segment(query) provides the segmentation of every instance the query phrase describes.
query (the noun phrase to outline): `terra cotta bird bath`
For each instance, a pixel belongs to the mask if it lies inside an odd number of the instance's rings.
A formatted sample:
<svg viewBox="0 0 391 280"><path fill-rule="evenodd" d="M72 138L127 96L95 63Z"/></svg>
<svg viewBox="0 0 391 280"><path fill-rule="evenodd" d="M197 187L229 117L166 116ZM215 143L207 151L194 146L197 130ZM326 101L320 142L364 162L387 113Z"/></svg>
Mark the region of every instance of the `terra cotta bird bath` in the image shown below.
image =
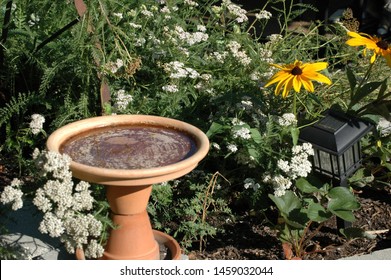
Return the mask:
<svg viewBox="0 0 391 280"><path fill-rule="evenodd" d="M111 208L113 222L119 227L112 230L106 245L103 259L160 259L160 245L165 245L171 253L171 259L180 259L180 248L177 242L170 236L152 229L146 209L152 188L152 184L159 183L178 178L192 171L206 155L209 149L209 141L205 134L197 128L181 121L162 117L142 115L114 115L86 119L69 124L57 130L48 137L47 146L48 150L67 154L72 158L71 167L74 177L88 182L101 184L107 186L107 198Z"/></svg>

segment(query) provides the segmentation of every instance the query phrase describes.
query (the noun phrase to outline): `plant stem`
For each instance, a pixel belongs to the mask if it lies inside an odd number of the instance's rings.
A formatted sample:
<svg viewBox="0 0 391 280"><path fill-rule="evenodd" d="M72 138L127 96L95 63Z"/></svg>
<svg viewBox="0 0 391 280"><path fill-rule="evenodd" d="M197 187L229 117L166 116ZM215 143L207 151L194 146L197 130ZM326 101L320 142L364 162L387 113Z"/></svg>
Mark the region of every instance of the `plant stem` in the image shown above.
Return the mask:
<svg viewBox="0 0 391 280"><path fill-rule="evenodd" d="M297 112L296 103L297 103L296 101L297 97L297 93L295 92L294 91L293 100L293 113L297 120Z"/></svg>

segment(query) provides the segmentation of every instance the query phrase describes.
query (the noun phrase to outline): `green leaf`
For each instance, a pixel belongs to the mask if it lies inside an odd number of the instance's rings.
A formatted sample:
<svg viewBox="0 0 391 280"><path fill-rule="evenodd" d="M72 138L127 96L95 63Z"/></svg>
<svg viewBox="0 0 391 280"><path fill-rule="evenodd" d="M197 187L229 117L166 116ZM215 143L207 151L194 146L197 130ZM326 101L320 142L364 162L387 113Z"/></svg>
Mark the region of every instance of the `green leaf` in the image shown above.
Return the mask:
<svg viewBox="0 0 391 280"><path fill-rule="evenodd" d="M330 190L329 193L330 200L328 204L328 209L331 210L355 210L359 209L360 205L353 194L348 188L344 187L335 187Z"/></svg>
<svg viewBox="0 0 391 280"><path fill-rule="evenodd" d="M382 82L381 89L380 87L378 95L377 100L382 100L385 92L386 91L388 86L387 85L387 79L386 79Z"/></svg>
<svg viewBox="0 0 391 280"><path fill-rule="evenodd" d="M301 229L304 228L309 220L308 216L307 211L306 209L293 209L293 210L289 212L289 214L284 218L286 218L285 222L289 225L293 227Z"/></svg>
<svg viewBox="0 0 391 280"><path fill-rule="evenodd" d="M390 172L391 170L391 163L385 163L383 164L385 168L386 167Z"/></svg>
<svg viewBox="0 0 391 280"><path fill-rule="evenodd" d="M356 228L352 227L350 228L343 228L339 230L341 234L345 236L347 239L362 238L375 239L376 237L376 235L370 234L366 232L362 229L360 228Z"/></svg>
<svg viewBox="0 0 391 280"><path fill-rule="evenodd" d="M355 218L352 211L359 209L360 205L357 201L355 197L348 188L342 187L336 187L329 190L329 195L330 199L328 203L327 209L334 214L344 220L351 222L355 221Z"/></svg>
<svg viewBox="0 0 391 280"><path fill-rule="evenodd" d="M291 191L287 191L284 195L279 197L269 194L269 196L271 199L275 204L280 211L281 214L287 216L292 210L297 209L301 209L302 205L300 199Z"/></svg>
<svg viewBox="0 0 391 280"><path fill-rule="evenodd" d="M308 218L313 221L318 222L323 222L331 218L332 217L332 213L328 212L323 206L318 203L313 203L309 205L307 213Z"/></svg>
<svg viewBox="0 0 391 280"><path fill-rule="evenodd" d="M207 136L210 137L219 133L223 132L225 127L225 126L222 125L218 123L214 122L213 122L211 126L207 132L206 133Z"/></svg>
<svg viewBox="0 0 391 280"><path fill-rule="evenodd" d="M330 210L333 214L342 219L349 222L354 222L355 220L355 218L352 211L348 210Z"/></svg>
<svg viewBox="0 0 391 280"><path fill-rule="evenodd" d="M300 179L296 180L296 185L298 189L304 193L310 193L319 192L319 189L311 184L304 178L298 178Z"/></svg>
<svg viewBox="0 0 391 280"><path fill-rule="evenodd" d="M259 144L262 143L262 136L258 130L258 129L253 128L251 129L250 130L251 136L254 141L254 142Z"/></svg>
<svg viewBox="0 0 391 280"><path fill-rule="evenodd" d="M353 92L356 86L357 82L356 78L353 72L350 67L347 67L347 76L350 86L351 92Z"/></svg>
<svg viewBox="0 0 391 280"><path fill-rule="evenodd" d="M382 82L371 82L364 85L356 91L355 95L352 97L351 104L355 104L359 102L359 101L374 91L380 86L382 85Z"/></svg>
<svg viewBox="0 0 391 280"><path fill-rule="evenodd" d="M291 131L290 129L292 139L293 145L297 145L299 137L299 134L300 132L298 128L291 128Z"/></svg>
<svg viewBox="0 0 391 280"><path fill-rule="evenodd" d="M349 178L349 183L355 186L362 187L364 187L369 184L369 183L374 181L374 176L371 174L366 175L365 173L366 169L364 168L359 168L354 174L354 175Z"/></svg>

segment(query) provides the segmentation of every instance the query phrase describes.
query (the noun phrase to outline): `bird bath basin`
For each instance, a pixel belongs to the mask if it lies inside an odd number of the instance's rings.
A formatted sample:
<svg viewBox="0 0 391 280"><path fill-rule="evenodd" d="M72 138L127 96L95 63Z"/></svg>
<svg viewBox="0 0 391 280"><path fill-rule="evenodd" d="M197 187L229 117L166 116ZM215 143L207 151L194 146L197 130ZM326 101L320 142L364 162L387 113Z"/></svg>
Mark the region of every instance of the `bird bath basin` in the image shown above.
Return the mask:
<svg viewBox="0 0 391 280"><path fill-rule="evenodd" d="M106 245L103 259L160 259L160 251L159 247L163 244L167 245L172 259L180 259L180 249L178 243L171 237L161 232L152 229L146 209L152 189L152 184L159 183L178 178L192 171L206 155L209 149L209 141L205 134L197 128L184 122L168 118L143 115L115 115L91 118L75 122L60 128L50 135L47 142L47 150L68 154L72 159L70 167L74 177L89 182L105 185L107 189L107 198L111 208L113 221L119 227L112 230Z"/></svg>

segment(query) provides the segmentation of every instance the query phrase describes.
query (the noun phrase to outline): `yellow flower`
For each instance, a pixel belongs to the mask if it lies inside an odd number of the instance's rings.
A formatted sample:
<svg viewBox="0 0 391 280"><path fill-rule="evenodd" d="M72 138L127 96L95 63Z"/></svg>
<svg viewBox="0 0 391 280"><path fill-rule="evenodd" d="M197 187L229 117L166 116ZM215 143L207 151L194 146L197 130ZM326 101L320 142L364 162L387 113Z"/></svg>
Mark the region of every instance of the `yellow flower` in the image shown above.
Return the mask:
<svg viewBox="0 0 391 280"><path fill-rule="evenodd" d="M275 95L279 94L283 86L282 97L285 98L288 96L288 92L293 88L296 92L300 92L302 85L307 91L314 92L314 86L312 80L325 83L330 85L332 80L321 74L317 72L324 69L328 66L326 62L309 63L303 63L297 60L292 64L283 65L271 64L273 66L282 70L272 76L272 77L265 86L265 88L275 83L278 83L275 90Z"/></svg>
<svg viewBox="0 0 391 280"><path fill-rule="evenodd" d="M388 43L384 40L378 37L369 35L364 33L349 32L347 33L351 38L345 42L350 46L365 46L364 53L365 56L367 50L371 50L374 52L370 60L371 63L374 63L377 55L381 55L386 59L388 66L391 66L391 49Z"/></svg>

